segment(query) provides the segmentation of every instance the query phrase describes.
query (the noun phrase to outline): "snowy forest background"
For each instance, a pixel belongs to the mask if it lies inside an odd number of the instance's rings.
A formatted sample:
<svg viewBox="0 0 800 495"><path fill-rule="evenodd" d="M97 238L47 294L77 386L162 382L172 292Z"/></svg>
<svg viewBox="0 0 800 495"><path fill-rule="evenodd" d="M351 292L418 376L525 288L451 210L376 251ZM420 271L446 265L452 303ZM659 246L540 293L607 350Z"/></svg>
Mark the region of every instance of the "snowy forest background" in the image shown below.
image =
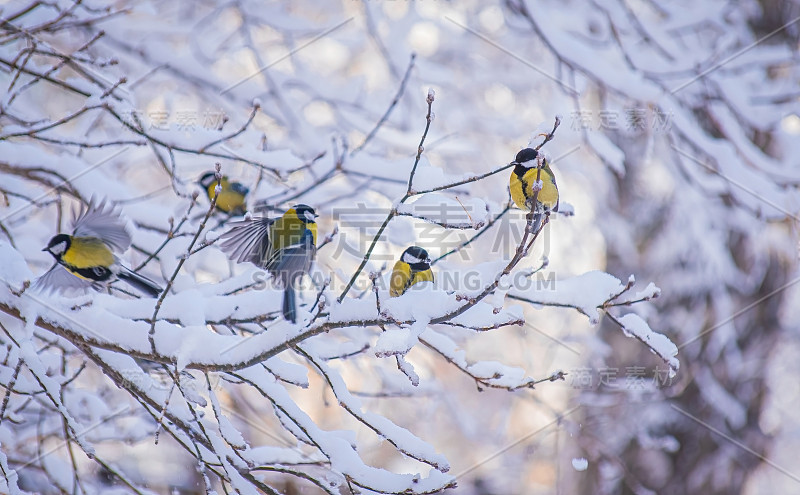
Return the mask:
<svg viewBox="0 0 800 495"><path fill-rule="evenodd" d="M465 494L608 493L793 493L800 490L797 464L800 357L797 220L800 146L800 4L794 1L547 0L543 1L345 0L339 2L23 1L0 5L0 377L0 493L461 493ZM249 205L256 213L274 215L301 201L320 212L317 266L300 298L304 320L293 326L280 318L280 292L259 287L256 268L231 264L213 244L228 218L212 211L194 181L214 166L251 188ZM117 290L73 298L32 293L26 286L51 265L41 247L69 224L70 212L95 195L114 200L130 220L135 242L123 262L170 289L159 303ZM563 206L537 237L525 230L526 216L508 203L508 164L521 147L543 144L558 180ZM429 249L439 283L390 301L384 284L395 258L412 242Z"/></svg>

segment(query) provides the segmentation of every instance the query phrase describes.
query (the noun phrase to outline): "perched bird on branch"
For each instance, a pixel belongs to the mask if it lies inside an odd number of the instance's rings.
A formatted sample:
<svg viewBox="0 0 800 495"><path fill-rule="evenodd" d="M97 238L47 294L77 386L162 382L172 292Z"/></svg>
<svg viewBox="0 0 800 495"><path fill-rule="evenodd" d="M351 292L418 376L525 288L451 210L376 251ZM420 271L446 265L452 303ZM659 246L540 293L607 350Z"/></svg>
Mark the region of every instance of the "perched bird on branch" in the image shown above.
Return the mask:
<svg viewBox="0 0 800 495"><path fill-rule="evenodd" d="M315 220L318 216L312 208L303 204L292 206L278 219L256 218L231 223L231 228L220 237L222 241L221 248L230 258L240 263L249 262L266 269L284 292L282 312L286 320L296 323L297 317L296 299L294 287L304 275L309 272L316 253L317 225Z"/></svg>
<svg viewBox="0 0 800 495"><path fill-rule="evenodd" d="M558 212L559 194L555 177L546 159L542 156L540 166L538 161L539 155L538 151L532 148L526 148L518 152L513 163L515 165L510 177L510 190L513 201L519 208L525 211L534 210L534 230L538 230L543 214L550 211ZM535 194L534 185L537 181L537 174L541 183L541 187L536 198L536 205L533 204Z"/></svg>
<svg viewBox="0 0 800 495"><path fill-rule="evenodd" d="M125 252L131 244L131 237L118 210L104 201L97 203L92 199L87 207L78 214L74 212L71 226L72 234L59 234L51 238L48 244L43 250L49 252L57 261L46 273L37 279L34 287L47 290L85 289L90 287L99 288L117 279L124 281L147 295L154 297L158 296L162 290L156 283L136 273L121 265L115 254Z"/></svg>
<svg viewBox="0 0 800 495"><path fill-rule="evenodd" d="M427 281L434 282L434 276L431 270L431 261L426 250L417 246L409 246L403 253L400 258L395 264L392 271L390 282L390 297L397 297L403 294L412 286L420 282Z"/></svg>
<svg viewBox="0 0 800 495"><path fill-rule="evenodd" d="M220 211L233 215L243 215L246 210L246 198L250 190L239 182L231 182L227 176L222 176L220 183L221 187L221 191L217 197L216 206ZM203 175L198 182L203 188L210 201L214 199L215 193L215 188L218 183L215 172L208 172Z"/></svg>

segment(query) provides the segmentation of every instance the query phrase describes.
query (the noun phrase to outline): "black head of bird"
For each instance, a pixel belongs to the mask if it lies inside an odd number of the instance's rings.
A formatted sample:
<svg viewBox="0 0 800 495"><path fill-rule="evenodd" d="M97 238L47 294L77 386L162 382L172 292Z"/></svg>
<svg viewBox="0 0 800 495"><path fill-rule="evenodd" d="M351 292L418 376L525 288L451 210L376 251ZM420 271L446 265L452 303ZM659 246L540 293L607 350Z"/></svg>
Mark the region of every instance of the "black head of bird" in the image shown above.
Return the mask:
<svg viewBox="0 0 800 495"><path fill-rule="evenodd" d="M305 223L316 223L316 219L319 215L315 213L315 210L309 206L304 204L298 204L293 207L298 218Z"/></svg>
<svg viewBox="0 0 800 495"><path fill-rule="evenodd" d="M42 251L47 251L58 261L64 253L68 250L71 244L71 237L66 234L59 234L53 237L52 237L48 244Z"/></svg>
<svg viewBox="0 0 800 495"><path fill-rule="evenodd" d="M514 163L520 165L522 165L526 168L531 168L537 166L535 161L539 154L538 151L532 148L525 148L518 152L515 158Z"/></svg>
<svg viewBox="0 0 800 495"><path fill-rule="evenodd" d="M204 189L208 189L211 185L217 182L216 173L214 172L208 172L203 175L198 181L198 182Z"/></svg>
<svg viewBox="0 0 800 495"><path fill-rule="evenodd" d="M410 265L412 270L417 271L421 271L429 269L431 264L431 260L426 250L417 246L409 246L404 252L401 257L402 261Z"/></svg>

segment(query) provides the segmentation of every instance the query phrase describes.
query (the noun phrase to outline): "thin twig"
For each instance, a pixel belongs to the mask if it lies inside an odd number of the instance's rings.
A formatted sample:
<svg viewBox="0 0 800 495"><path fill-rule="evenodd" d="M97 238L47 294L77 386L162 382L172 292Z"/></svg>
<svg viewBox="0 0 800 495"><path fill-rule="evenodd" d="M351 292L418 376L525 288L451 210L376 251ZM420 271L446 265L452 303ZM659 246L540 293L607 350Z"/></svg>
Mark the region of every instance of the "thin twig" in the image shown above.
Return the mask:
<svg viewBox="0 0 800 495"><path fill-rule="evenodd" d="M373 128L367 135L362 143L351 151L350 156L353 156L366 146L371 139L376 135L381 126L385 123L389 116L400 100L405 90L405 88L414 65L416 54L412 53L410 60L397 92L389 107Z"/></svg>
<svg viewBox="0 0 800 495"><path fill-rule="evenodd" d="M434 265L443 259L457 252L461 252L461 250L469 245L480 237L485 233L498 221L507 213L512 209L511 203L508 203L502 211L485 225L482 227L480 231L454 248L435 259L430 264Z"/></svg>
<svg viewBox="0 0 800 495"><path fill-rule="evenodd" d="M217 163L217 187L215 187L214 194L210 206L203 219L196 233L187 248L187 256L180 258L176 267L166 286L162 292L155 306L153 314L151 318L151 326L148 335L148 339L150 343L152 353L156 352L154 337L157 318L159 312L162 304L172 286L177 275L190 254L193 247L205 227L206 223L213 213L216 207L216 203L221 187L221 182L220 165Z"/></svg>
<svg viewBox="0 0 800 495"><path fill-rule="evenodd" d="M418 194L412 191L413 179L422 154L424 150L423 146L432 121L432 107L435 97L433 90L429 90L426 100L428 108L426 116L426 125L422 136L418 146L414 164L410 173L406 193L400 200L398 204L402 204L413 195ZM373 238L369 247L359 266L343 291L340 295L337 300L341 303L370 259L372 253L383 232L393 217L397 215L397 209L395 205L391 210Z"/></svg>

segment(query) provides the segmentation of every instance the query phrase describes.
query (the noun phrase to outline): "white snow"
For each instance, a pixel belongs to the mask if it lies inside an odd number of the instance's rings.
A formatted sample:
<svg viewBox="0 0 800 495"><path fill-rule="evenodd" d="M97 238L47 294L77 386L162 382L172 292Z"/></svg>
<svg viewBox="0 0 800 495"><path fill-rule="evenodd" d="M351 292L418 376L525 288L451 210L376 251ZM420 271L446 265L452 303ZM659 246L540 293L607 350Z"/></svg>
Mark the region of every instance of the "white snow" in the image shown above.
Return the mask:
<svg viewBox="0 0 800 495"><path fill-rule="evenodd" d="M664 335L653 331L645 320L643 320L638 314L630 313L618 318L623 325L623 331L626 336L637 338L647 345L653 353L657 355L670 365L670 377L674 377L681 364L677 358L678 348L671 340Z"/></svg>
<svg viewBox="0 0 800 495"><path fill-rule="evenodd" d="M585 471L588 467L588 460L584 458L573 458L571 462L573 467L576 471Z"/></svg>
<svg viewBox="0 0 800 495"><path fill-rule="evenodd" d="M0 240L0 280L4 283L12 290L16 292L21 291L24 282L33 280L34 276L28 268L25 260L21 253L6 242Z"/></svg>
<svg viewBox="0 0 800 495"><path fill-rule="evenodd" d="M489 219L489 209L482 199L474 198L458 199L437 193L428 193L416 197L413 201L399 205L397 209L398 213L408 215L449 228L462 229L480 229Z"/></svg>
<svg viewBox="0 0 800 495"><path fill-rule="evenodd" d="M557 279L554 283L524 291L512 290L508 293L522 297L541 305L572 307L587 315L593 324L598 323L600 314L598 307L615 295L620 293L625 287L619 279L607 273L599 271L591 271L575 277L564 279Z"/></svg>

